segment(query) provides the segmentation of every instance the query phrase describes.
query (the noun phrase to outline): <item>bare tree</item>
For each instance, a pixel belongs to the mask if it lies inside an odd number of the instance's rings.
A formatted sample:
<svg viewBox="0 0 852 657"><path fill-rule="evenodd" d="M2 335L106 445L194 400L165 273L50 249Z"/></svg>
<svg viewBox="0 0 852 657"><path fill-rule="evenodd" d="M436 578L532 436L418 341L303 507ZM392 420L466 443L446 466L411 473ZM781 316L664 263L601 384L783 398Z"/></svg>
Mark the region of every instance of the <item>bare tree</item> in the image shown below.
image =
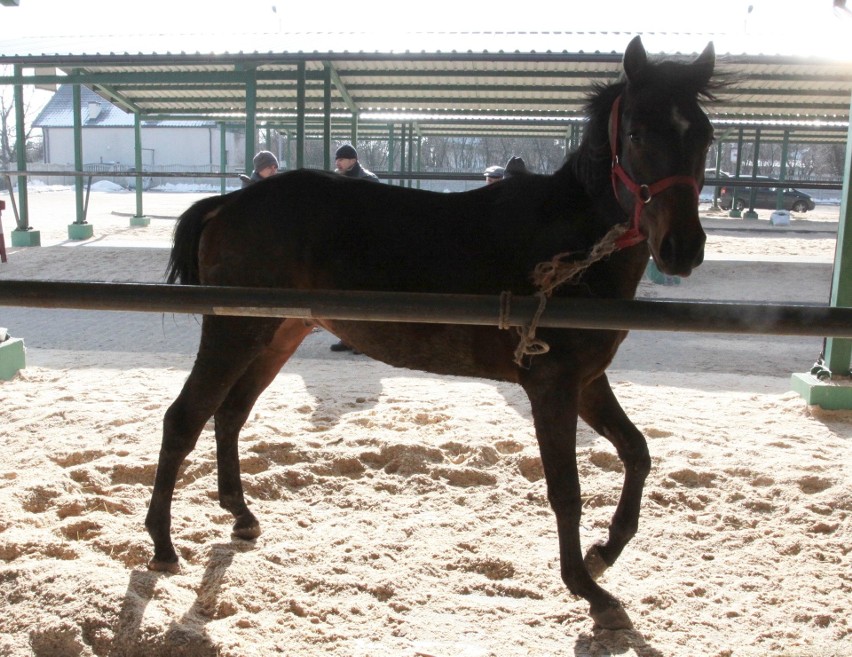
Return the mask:
<svg viewBox="0 0 852 657"><path fill-rule="evenodd" d="M0 169L12 168L17 161L17 149L18 139L14 97L14 88L8 85L0 87ZM24 115L25 133L23 137L26 146L27 160L31 161L33 157L38 157L41 152L41 140L34 140L32 123L39 108L33 103L34 95L32 86L24 86ZM0 75L11 75L10 67L0 67Z"/></svg>

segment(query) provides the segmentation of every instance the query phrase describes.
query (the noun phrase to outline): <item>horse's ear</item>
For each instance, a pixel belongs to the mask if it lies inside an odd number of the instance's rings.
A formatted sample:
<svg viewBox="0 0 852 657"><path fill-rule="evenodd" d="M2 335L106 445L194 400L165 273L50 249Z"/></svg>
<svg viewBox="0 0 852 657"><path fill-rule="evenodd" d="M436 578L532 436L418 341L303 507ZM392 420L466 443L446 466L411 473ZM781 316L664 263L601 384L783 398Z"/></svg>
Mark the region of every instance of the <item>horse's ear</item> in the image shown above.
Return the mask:
<svg viewBox="0 0 852 657"><path fill-rule="evenodd" d="M641 77L641 73L647 63L647 54L641 41L641 37L637 35L630 41L625 52L623 62L624 71L628 81L635 82Z"/></svg>
<svg viewBox="0 0 852 657"><path fill-rule="evenodd" d="M713 42L709 42L702 53L694 60L692 67L696 70L701 72L704 78L704 87L709 82L711 77L712 77L715 65L715 51Z"/></svg>

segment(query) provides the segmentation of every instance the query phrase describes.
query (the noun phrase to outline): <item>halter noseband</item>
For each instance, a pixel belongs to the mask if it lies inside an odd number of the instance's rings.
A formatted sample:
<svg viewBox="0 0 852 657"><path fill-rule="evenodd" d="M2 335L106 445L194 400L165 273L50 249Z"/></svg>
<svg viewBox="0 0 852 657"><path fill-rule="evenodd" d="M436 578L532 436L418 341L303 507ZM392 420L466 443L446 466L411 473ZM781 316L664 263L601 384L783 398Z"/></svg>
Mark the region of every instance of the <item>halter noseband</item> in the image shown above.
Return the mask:
<svg viewBox="0 0 852 657"><path fill-rule="evenodd" d="M612 105L609 124L609 139L611 147L612 162L611 179L614 193L617 201L618 197L617 183L619 179L635 198L633 218L631 226L616 242L616 248L623 249L637 244L645 239L639 229L640 218L643 207L649 203L657 194L674 185L686 185L691 187L694 191L697 203L699 192L698 184L694 177L685 175L677 175L667 177L651 184L637 184L627 173L621 165L619 159L620 129L620 108L621 94Z"/></svg>

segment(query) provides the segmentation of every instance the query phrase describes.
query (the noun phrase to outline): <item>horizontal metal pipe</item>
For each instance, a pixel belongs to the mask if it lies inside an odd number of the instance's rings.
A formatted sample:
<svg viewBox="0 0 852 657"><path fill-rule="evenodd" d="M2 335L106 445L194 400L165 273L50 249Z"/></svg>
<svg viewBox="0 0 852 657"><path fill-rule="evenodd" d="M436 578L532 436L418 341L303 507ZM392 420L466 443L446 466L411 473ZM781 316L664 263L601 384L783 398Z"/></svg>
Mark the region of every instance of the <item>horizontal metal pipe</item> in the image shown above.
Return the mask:
<svg viewBox="0 0 852 657"><path fill-rule="evenodd" d="M487 325L500 325L502 312L505 325L521 326L529 323L538 306L538 298L530 296L511 297L508 304L498 296L382 292L274 289L132 283L0 280L0 306L153 312L318 319ZM822 306L577 298L551 298L538 323L540 327L620 330L624 329L666 331L787 335L852 338L852 308Z"/></svg>

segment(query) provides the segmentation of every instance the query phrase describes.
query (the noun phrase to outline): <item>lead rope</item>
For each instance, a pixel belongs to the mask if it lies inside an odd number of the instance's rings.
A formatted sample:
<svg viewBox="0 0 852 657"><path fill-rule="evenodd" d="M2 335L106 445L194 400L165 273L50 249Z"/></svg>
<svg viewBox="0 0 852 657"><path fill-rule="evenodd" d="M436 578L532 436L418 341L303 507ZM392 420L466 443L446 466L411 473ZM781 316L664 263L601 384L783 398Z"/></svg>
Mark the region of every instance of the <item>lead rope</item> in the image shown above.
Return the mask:
<svg viewBox="0 0 852 657"><path fill-rule="evenodd" d="M619 239L631 228L627 224L616 224L593 247L585 259L568 261L579 252L564 252L556 255L551 260L539 263L533 271L533 282L540 289L535 295L539 300L538 306L530 322L523 326L515 327L520 338L514 354L514 363L520 367L524 367L523 360L525 356L534 356L547 353L550 348L548 344L536 337L536 330L547 303L554 290L563 285L576 283L582 274L593 264L607 257L620 248ZM499 327L508 329L511 293L505 290L500 296L500 310Z"/></svg>

